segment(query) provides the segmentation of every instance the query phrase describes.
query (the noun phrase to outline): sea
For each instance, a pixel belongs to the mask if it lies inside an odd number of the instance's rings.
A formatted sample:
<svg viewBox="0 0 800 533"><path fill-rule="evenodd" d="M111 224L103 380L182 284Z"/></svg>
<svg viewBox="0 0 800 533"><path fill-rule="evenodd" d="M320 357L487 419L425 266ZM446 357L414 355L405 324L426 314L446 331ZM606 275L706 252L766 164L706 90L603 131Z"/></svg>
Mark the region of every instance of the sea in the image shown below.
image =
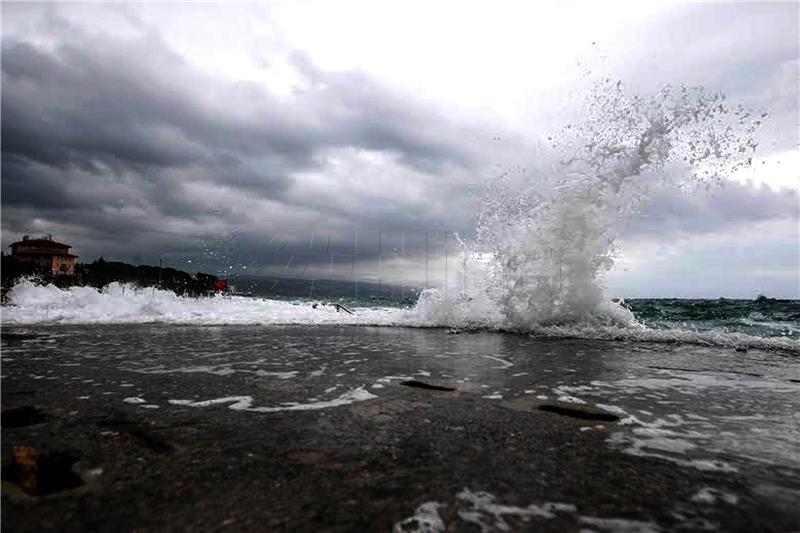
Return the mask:
<svg viewBox="0 0 800 533"><path fill-rule="evenodd" d="M755 299L635 299L610 302L626 317L624 322L581 320L537 324L527 329L498 317L496 310L487 310L486 316L477 316L468 297L456 294L447 301L438 290L405 289L406 296L396 290L382 293L375 291L359 297L345 294L346 284L328 282L329 290L303 296L282 294L264 296L220 295L202 298L184 297L160 289L113 283L103 288L75 287L64 289L23 279L8 294L9 303L1 309L4 326L146 324L199 325L307 326L328 325L439 328L461 331L493 331L536 336L568 338L642 341L723 347L738 349L758 348L800 354L800 300L774 299L761 296ZM331 304L338 304L351 311L338 310Z"/></svg>
<svg viewBox="0 0 800 533"><path fill-rule="evenodd" d="M447 321L447 315L430 311L425 293L415 305L346 301L351 314L318 304L331 300L240 296L190 298L163 291L114 285L101 290L79 287L63 289L24 282L15 287L2 311L2 383L5 393L38 391L39 399L92 410L112 408L134 410L151 420L190 409L201 417L221 413L252 418L254 425L274 414L296 415L352 408L391 398L410 381L451 388L482 402L500 403L531 399L598 408L620 417L615 424L587 426L580 431L609 431L604 445L611 451L691 470L701 479L691 502L674 502L684 517L751 499L754 494L790 508L800 495L800 342L797 319L800 301L637 300L626 303L639 325L549 325L531 331ZM434 523L436 531L478 524L505 524L514 508L505 504L503 491L479 495L493 504L481 506L481 514L459 513L460 523L444 524L433 503L424 508L407 501L408 517L396 523L395 531L406 531L408 523ZM640 523L620 515L607 531L660 531L657 522ZM747 480L747 489L720 488L709 476L731 476ZM415 498L431 499L423 490Z"/></svg>
<svg viewBox="0 0 800 533"><path fill-rule="evenodd" d="M163 290L113 283L101 289L83 287L59 288L24 280L12 288L0 313L4 343L1 354L3 387L15 380L74 384L74 397L160 413L170 409L225 410L257 417L270 413L333 409L378 398L390 388L410 379L448 386L487 402L505 402L521 397L594 405L621 417L605 444L612 449L706 472L738 473L777 498L800 499L800 300L757 299L620 299L608 294L602 280L616 258L615 243L646 200L653 186L711 187L720 174L738 168L752 151L752 130L740 125L752 116L701 89L664 90L649 98L627 97L619 83L606 82L588 98L585 123L555 137L556 151L582 154L549 162L533 177L528 173L507 174L489 181L477 211L475 238L458 241L466 281L393 296L318 291L312 294L257 294L188 298ZM149 392L162 376L170 376L169 388L154 398ZM744 495L705 492L697 497L735 501ZM277 397L257 383L289 383ZM674 173L675 161L689 167Z"/></svg>

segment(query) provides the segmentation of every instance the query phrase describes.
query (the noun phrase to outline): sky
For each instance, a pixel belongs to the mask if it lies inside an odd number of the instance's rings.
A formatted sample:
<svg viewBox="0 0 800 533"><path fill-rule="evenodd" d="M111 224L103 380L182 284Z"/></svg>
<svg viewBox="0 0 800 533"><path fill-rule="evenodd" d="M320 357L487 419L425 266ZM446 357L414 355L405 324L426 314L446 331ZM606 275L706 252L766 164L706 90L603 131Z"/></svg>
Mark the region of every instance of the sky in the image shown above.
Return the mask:
<svg viewBox="0 0 800 533"><path fill-rule="evenodd" d="M666 85L700 85L768 116L756 133L759 145L751 166L707 190L662 187L655 191L617 239L617 261L606 277L610 294L626 297L800 297L800 156L798 152L799 5L795 2L442 2L317 2L221 3L2 3L2 248L26 235L51 234L87 262L99 257L217 273L376 280L423 285L451 275L459 237L470 238L487 181L520 168L544 168L546 138L581 117L578 105L598 79L619 79L630 92L649 94ZM535 186L537 173L524 175Z"/></svg>

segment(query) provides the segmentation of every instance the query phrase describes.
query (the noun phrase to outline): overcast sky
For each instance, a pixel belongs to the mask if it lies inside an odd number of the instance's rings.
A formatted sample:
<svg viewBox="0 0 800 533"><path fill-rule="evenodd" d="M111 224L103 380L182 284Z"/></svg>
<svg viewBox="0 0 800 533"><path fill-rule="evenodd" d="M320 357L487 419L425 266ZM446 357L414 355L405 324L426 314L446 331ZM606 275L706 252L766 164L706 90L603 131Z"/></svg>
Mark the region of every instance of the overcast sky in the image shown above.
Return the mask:
<svg viewBox="0 0 800 533"><path fill-rule="evenodd" d="M286 2L245 4L2 4L2 247L27 234L51 233L88 262L98 257L137 262L165 262L180 269L280 274L284 276L381 278L419 283L442 274L444 248L453 253L451 234L472 235L476 205L486 179L537 161L537 146L573 116L569 106L600 76L620 78L630 90L648 92L668 83L703 86L770 115L758 133L759 146L753 166L709 192L660 189L621 239L621 257L607 279L612 294L623 296L752 297L758 293L800 299L800 157L798 153L798 4L746 2L475 2ZM426 230L429 268L425 270Z"/></svg>

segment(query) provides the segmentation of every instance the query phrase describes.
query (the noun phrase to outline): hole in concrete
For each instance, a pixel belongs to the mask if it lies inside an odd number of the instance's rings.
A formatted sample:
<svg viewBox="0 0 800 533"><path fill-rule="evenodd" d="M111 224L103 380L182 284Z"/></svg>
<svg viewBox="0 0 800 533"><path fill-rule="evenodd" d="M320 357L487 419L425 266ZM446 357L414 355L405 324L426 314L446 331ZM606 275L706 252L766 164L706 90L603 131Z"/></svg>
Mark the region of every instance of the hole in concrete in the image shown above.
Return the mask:
<svg viewBox="0 0 800 533"><path fill-rule="evenodd" d="M589 408L585 408L578 406L571 406L551 404L543 404L538 406L539 410L550 412L565 416L587 420L610 421L616 421L620 419L617 415L596 409Z"/></svg>
<svg viewBox="0 0 800 533"><path fill-rule="evenodd" d="M12 464L3 473L4 478L18 485L28 494L39 496L51 494L74 488L83 485L82 479L72 471L72 466L78 459L68 454L55 452L40 454L35 448L26 446L14 446L12 450Z"/></svg>
<svg viewBox="0 0 800 533"><path fill-rule="evenodd" d="M0 414L1 424L3 428L15 428L29 426L42 423L49 417L37 408L30 406L20 406L3 410Z"/></svg>
<svg viewBox="0 0 800 533"><path fill-rule="evenodd" d="M452 387L443 386L431 384L426 383L415 380L408 380L400 383L401 385L414 388L418 388L428 390L443 391L452 392L457 390Z"/></svg>

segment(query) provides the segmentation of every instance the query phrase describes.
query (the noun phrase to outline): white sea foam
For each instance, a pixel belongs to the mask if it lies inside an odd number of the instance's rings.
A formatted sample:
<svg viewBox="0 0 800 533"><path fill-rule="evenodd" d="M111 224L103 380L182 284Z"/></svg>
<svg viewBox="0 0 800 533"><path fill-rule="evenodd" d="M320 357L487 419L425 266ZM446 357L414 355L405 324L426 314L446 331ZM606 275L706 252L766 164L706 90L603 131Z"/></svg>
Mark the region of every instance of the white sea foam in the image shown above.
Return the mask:
<svg viewBox="0 0 800 533"><path fill-rule="evenodd" d="M693 459L685 458L683 454L692 446L682 446L675 442L689 444L687 440L662 437L653 437L649 436L642 438L642 434L629 434L618 432L612 434L608 439L608 443L613 447L619 449L628 454L641 457L653 457L669 461L676 464L704 471L729 472L737 472L738 468L725 461L710 459Z"/></svg>
<svg viewBox="0 0 800 533"><path fill-rule="evenodd" d="M417 507L414 514L396 523L393 528L394 533L409 532L435 533L449 529L437 511L443 507L455 506L460 522L474 526L473 528L486 533L493 531L513 531L519 529L520 522L525 523L524 530L535 530L540 528L541 522L559 517L578 526L583 526L580 531L600 531L612 533L657 533L662 530L655 522L616 518L605 518L578 515L578 509L574 504L554 502L533 503L523 507L498 502L496 496L486 491L475 491L465 488L457 494L452 504L444 504L433 501L425 502ZM463 529L462 524L449 524L450 529ZM535 525L529 523L534 520L538 521Z"/></svg>
<svg viewBox="0 0 800 533"><path fill-rule="evenodd" d="M707 346L747 347L761 349L777 349L800 354L800 341L786 338L762 338L739 333L649 329L638 324L622 325L603 325L591 323L535 326L527 330L520 330L502 318L502 313L490 309L480 322L471 315L459 314L459 302L446 306L439 291L432 289L423 292L418 303L411 309L372 307L354 308L355 313L319 313L308 304L278 300L234 296L230 297L200 298L180 297L169 291L113 283L100 290L88 287L58 288L52 285L39 285L24 279L9 291L10 305L1 307L0 311L3 325L70 324L117 324L158 323L182 325L336 325L481 328L494 331L507 331L550 337L697 344Z"/></svg>
<svg viewBox="0 0 800 533"><path fill-rule="evenodd" d="M576 513L576 508L573 504L557 503L531 504L525 507L521 507L497 503L495 496L487 492L481 491L473 492L466 488L455 497L465 506L457 512L462 521L474 524L483 531L509 531L510 527L506 520L513 517L527 523L531 518L548 519L555 518L557 513Z"/></svg>
<svg viewBox="0 0 800 533"><path fill-rule="evenodd" d="M445 525L438 512L438 508L442 505L436 502L425 502L417 507L413 515L394 524L393 533L439 533L445 531Z"/></svg>
<svg viewBox="0 0 800 533"><path fill-rule="evenodd" d="M484 358L493 360L499 363L499 366L492 367L495 369L505 370L515 365L511 362L499 357L490 355L483 355Z"/></svg>
<svg viewBox="0 0 800 533"><path fill-rule="evenodd" d="M691 497L691 501L696 503L713 504L717 503L719 501L731 505L735 505L738 503L739 499L737 495L722 490L709 487L704 487Z"/></svg>
<svg viewBox="0 0 800 533"><path fill-rule="evenodd" d="M228 363L217 365L197 365L173 368L167 368L162 365L161 366L146 368L133 368L129 371L145 374L161 374L184 373L205 373L218 376L228 376L240 373L252 374L257 376L285 380L294 378L299 372L295 371L276 372L274 371L254 370L243 368L235 368L236 363Z"/></svg>
<svg viewBox="0 0 800 533"><path fill-rule="evenodd" d="M357 314L319 312L309 305L277 300L242 297L191 298L178 296L171 292L152 288L139 288L129 285L112 283L100 290L88 287L75 287L60 289L52 285L39 285L24 279L9 291L9 300L12 305L2 308L3 322L7 324L97 324L160 323L193 325L218 325L253 324L276 325L330 324L387 325L428 325L414 319L414 311L391 309L359 309Z"/></svg>
<svg viewBox="0 0 800 533"><path fill-rule="evenodd" d="M679 390L684 394L705 395L707 390L715 388L732 390L739 389L765 390L774 393L796 393L798 389L797 385L781 383L775 379L763 378L754 376L701 374L676 371L667 372L662 371L665 375L661 377L626 378L608 382L599 380L595 380L590 383L595 390L599 388L630 390L649 390L654 391L667 389Z"/></svg>
<svg viewBox="0 0 800 533"><path fill-rule="evenodd" d="M592 527L591 531L600 531L612 533L656 533L662 530L654 522L647 522L625 519L588 517L582 516L579 520L581 524Z"/></svg>
<svg viewBox="0 0 800 533"><path fill-rule="evenodd" d="M144 399L137 397L128 397L123 399L124 403L135 404L143 404L148 403Z"/></svg>
<svg viewBox="0 0 800 533"><path fill-rule="evenodd" d="M344 393L335 399L323 401L310 401L305 403L295 402L285 402L278 406L253 406L254 400L252 396L233 396L196 401L190 400L169 400L169 404L192 407L208 407L223 404L231 404L227 407L232 410L265 413L271 412L288 411L317 410L340 406L376 398L378 397L370 393L361 386Z"/></svg>

